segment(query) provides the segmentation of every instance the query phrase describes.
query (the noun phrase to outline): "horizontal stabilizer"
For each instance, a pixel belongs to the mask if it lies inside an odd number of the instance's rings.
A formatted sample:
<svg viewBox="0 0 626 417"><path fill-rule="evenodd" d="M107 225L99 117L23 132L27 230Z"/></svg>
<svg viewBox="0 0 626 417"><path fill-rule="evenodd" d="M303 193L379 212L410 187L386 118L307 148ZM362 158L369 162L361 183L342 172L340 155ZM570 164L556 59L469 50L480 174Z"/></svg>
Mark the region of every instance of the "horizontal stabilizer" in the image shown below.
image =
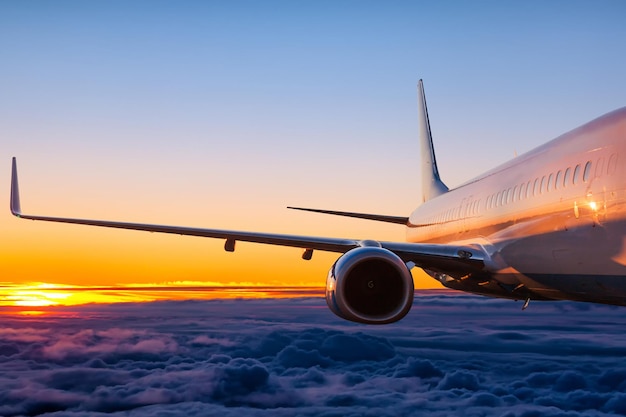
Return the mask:
<svg viewBox="0 0 626 417"><path fill-rule="evenodd" d="M360 213L337 211L316 209L295 207L286 207L290 209L305 211L326 214L348 217L370 220L406 225L408 225L409 219L408 217L393 216L373 214Z"/></svg>

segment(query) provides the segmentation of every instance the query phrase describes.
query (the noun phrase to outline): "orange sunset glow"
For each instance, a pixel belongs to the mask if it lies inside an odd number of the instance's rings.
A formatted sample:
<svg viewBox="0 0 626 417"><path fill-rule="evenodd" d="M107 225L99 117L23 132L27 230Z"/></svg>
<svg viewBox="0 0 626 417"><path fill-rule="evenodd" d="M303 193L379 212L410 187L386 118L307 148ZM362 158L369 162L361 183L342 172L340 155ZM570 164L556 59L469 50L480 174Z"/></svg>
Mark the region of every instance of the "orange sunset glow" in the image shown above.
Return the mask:
<svg viewBox="0 0 626 417"><path fill-rule="evenodd" d="M233 286L208 285L204 283L179 283L169 283L165 286L149 285L140 286L135 285L112 287L77 287L40 283L33 283L21 286L0 286L0 307L17 307L26 312L35 311L31 308L55 306L69 306L94 303L145 302L163 300L208 299L261 298L319 297L323 295L323 288L317 287L299 287ZM40 309L40 313L46 312Z"/></svg>
<svg viewBox="0 0 626 417"><path fill-rule="evenodd" d="M303 250L239 242L234 253L224 252L222 240L131 231L112 230L68 225L50 224L21 220L8 216L4 221L7 239L0 243L0 259L8 285L0 290L0 305L32 307L172 299L209 298L322 296L327 272L340 254L316 251L310 261L300 259ZM350 236L381 236L390 240L403 240L403 227L369 224L370 229L361 230L364 221L318 216L313 214L292 212L283 208L283 222L268 217L259 219L266 230L285 228L285 223L293 230L297 228L308 234ZM437 283L418 270L413 269L416 288L438 288ZM166 213L167 207L163 207L163 218L171 224L178 219ZM207 225L199 218L193 222L187 218L189 225ZM158 221L159 213L152 212L151 221ZM233 227L235 221L226 219L226 227ZM95 215L106 216L105 209ZM255 230L247 218L248 229Z"/></svg>

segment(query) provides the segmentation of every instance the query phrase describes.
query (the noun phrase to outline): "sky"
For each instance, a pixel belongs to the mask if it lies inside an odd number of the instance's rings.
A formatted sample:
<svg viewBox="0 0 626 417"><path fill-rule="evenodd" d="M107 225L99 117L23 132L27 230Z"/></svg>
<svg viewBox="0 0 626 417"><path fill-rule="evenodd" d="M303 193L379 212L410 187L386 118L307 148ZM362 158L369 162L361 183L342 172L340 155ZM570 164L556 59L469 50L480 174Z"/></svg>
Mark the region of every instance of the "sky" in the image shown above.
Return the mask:
<svg viewBox="0 0 626 417"><path fill-rule="evenodd" d="M295 1L184 1L31 2L0 1L0 166L5 165L0 194L9 197L10 157L18 157L23 211L27 213L347 238L404 240L404 230L399 226L289 211L288 205L407 216L419 203L416 83L424 79L440 174L451 188L490 168L605 113L626 105L625 3L621 1L443 1L439 2ZM224 253L222 241L27 221L12 218L7 209L0 217L0 281L3 286L62 285L98 286L143 285L252 285L322 286L336 255L316 252L311 262L300 260L301 250L240 243L235 253ZM416 288L435 287L435 281L414 270Z"/></svg>
<svg viewBox="0 0 626 417"><path fill-rule="evenodd" d="M29 416L56 417L293 416L307 417L378 416L559 417L626 415L626 337L623 330L626 323L622 308L570 302L532 302L524 312L519 302L420 290L412 312L400 322L386 326L365 326L337 320L320 299L165 301L145 304L127 303L53 307L28 317L9 307L0 307L0 415L7 417Z"/></svg>

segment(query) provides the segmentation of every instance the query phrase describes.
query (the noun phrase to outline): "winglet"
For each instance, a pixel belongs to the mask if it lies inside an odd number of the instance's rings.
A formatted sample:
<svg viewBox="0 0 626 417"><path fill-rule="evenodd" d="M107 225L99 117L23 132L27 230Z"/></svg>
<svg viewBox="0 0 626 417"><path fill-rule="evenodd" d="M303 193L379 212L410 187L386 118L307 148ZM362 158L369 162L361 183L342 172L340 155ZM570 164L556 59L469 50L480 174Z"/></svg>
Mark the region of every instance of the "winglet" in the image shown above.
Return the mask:
<svg viewBox="0 0 626 417"><path fill-rule="evenodd" d="M423 84L420 78L418 85L418 97L419 117L420 131L419 129L421 158L422 192L422 202L424 202L449 191L448 187L441 181L438 170L435 155L430 127Z"/></svg>
<svg viewBox="0 0 626 417"><path fill-rule="evenodd" d="M10 205L11 213L19 218L21 216L21 212L19 192L18 180L16 159L14 156L12 159L12 167L11 186Z"/></svg>

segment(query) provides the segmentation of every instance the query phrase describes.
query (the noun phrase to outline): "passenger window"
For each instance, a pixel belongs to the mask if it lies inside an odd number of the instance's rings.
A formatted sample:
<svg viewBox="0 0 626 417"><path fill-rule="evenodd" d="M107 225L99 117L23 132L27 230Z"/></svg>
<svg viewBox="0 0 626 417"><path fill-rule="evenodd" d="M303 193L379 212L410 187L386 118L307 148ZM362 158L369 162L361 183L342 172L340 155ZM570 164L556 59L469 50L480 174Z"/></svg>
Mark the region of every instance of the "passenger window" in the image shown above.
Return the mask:
<svg viewBox="0 0 626 417"><path fill-rule="evenodd" d="M563 182L563 186L565 187L567 186L569 182L569 178L571 173L571 169L572 168L568 167L565 172L564 175Z"/></svg>
<svg viewBox="0 0 626 417"><path fill-rule="evenodd" d="M596 165L595 174L595 176L596 178L602 176L604 168L605 157L600 157Z"/></svg>
<svg viewBox="0 0 626 417"><path fill-rule="evenodd" d="M540 193L542 193L546 191L546 176L543 176L541 180Z"/></svg>
<svg viewBox="0 0 626 417"><path fill-rule="evenodd" d="M612 154L609 159L608 163L607 174L610 175L614 174L616 170L617 164L617 154Z"/></svg>
<svg viewBox="0 0 626 417"><path fill-rule="evenodd" d="M526 198L530 198L531 196L532 188L531 183L532 185L532 180L531 180L527 183L526 190Z"/></svg>
<svg viewBox="0 0 626 417"><path fill-rule="evenodd" d="M498 207L500 205L501 197L501 192L498 192L496 196L495 207Z"/></svg>
<svg viewBox="0 0 626 417"><path fill-rule="evenodd" d="M511 202L515 202L517 198L518 187L517 184L513 189Z"/></svg>
<svg viewBox="0 0 626 417"><path fill-rule="evenodd" d="M517 199L522 200L524 198L525 190L525 183L522 183L519 189L519 198Z"/></svg>
<svg viewBox="0 0 626 417"><path fill-rule="evenodd" d="M547 191L549 192L551 189L551 185L553 181L553 178L554 176L552 172L549 176L547 183Z"/></svg>
<svg viewBox="0 0 626 417"><path fill-rule="evenodd" d="M509 188L507 192L507 204L511 202L512 200L512 195L513 193L511 188Z"/></svg>
<svg viewBox="0 0 626 417"><path fill-rule="evenodd" d="M533 189L533 196L535 196L539 195L539 187L540 183L538 177L536 180L535 178Z"/></svg>
<svg viewBox="0 0 626 417"><path fill-rule="evenodd" d="M592 164L591 161L588 161L585 166L583 176L583 182L588 182L589 180L591 169Z"/></svg>
<svg viewBox="0 0 626 417"><path fill-rule="evenodd" d="M574 170L573 179L573 184L577 184L579 180L581 167L580 164L576 165L576 166Z"/></svg>
<svg viewBox="0 0 626 417"><path fill-rule="evenodd" d="M560 170L559 170L556 175L554 185L555 190L559 188L561 184L562 175L562 171Z"/></svg>

